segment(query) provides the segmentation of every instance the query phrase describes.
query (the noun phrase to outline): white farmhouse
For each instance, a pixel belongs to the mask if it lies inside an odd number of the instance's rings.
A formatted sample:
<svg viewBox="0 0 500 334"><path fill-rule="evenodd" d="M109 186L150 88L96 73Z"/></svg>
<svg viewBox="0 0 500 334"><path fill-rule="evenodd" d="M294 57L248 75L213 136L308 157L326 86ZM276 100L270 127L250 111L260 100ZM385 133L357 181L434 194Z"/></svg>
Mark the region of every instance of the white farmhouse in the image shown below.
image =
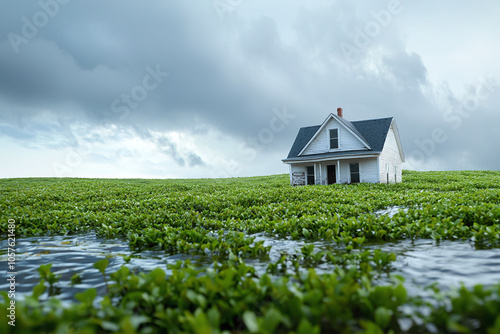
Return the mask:
<svg viewBox="0 0 500 334"><path fill-rule="evenodd" d="M393 117L350 122L344 118L342 108L337 108L337 115L330 114L321 125L300 128L287 158L282 161L290 166L290 181L292 185L326 184L367 182L376 183L391 183L402 182L402 164L405 160L396 122Z"/></svg>

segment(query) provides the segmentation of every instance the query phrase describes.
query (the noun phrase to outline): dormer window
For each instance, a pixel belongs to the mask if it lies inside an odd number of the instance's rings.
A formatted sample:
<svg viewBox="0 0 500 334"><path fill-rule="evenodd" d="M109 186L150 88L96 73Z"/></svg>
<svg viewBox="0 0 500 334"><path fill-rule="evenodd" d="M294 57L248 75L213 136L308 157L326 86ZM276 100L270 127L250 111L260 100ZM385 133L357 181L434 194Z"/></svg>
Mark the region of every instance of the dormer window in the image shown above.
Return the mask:
<svg viewBox="0 0 500 334"><path fill-rule="evenodd" d="M339 147L338 129L331 129L329 130L330 144L330 149L338 149Z"/></svg>

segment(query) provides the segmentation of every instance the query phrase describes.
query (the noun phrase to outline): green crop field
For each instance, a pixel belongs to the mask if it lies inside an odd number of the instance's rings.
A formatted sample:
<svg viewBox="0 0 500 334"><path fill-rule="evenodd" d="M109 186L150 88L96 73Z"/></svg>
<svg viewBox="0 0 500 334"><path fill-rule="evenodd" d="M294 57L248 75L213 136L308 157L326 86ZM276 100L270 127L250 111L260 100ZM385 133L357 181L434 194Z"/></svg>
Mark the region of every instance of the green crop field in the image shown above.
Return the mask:
<svg viewBox="0 0 500 334"><path fill-rule="evenodd" d="M500 333L500 268L498 284L466 287L444 291L434 285L427 288L431 296L423 297L409 294L400 276L391 274L396 254L379 250L377 246L393 241L428 239L437 244L446 240L470 242L470 252L487 249L496 250L500 247L500 171L417 172L404 171L402 184L367 184L291 187L287 175L226 179L158 180L126 179L0 179L0 214L1 238L6 248L9 233L17 239L36 236L78 235L92 232L103 238L118 238L136 250L153 250L171 254L188 254L193 259L145 272L134 272L125 267L113 272L108 269L108 257L94 263L106 285L106 291L100 296L95 288L77 293L72 304L62 303L52 291L60 276L47 265L39 266L39 279L28 296L15 302L15 327L7 326L9 301L7 290L0 293L0 332L26 333L45 332L72 333L239 333L427 333ZM272 246L255 238L256 234L271 240L297 240L305 242L300 248L281 253L277 259L269 257ZM393 215L380 215L376 211L395 207L401 209ZM7 277L7 261L1 264L2 281ZM256 270L252 263L265 263L265 271ZM327 249L317 249L315 241L330 245ZM74 273L76 281L81 273ZM2 249L5 260L7 249Z"/></svg>

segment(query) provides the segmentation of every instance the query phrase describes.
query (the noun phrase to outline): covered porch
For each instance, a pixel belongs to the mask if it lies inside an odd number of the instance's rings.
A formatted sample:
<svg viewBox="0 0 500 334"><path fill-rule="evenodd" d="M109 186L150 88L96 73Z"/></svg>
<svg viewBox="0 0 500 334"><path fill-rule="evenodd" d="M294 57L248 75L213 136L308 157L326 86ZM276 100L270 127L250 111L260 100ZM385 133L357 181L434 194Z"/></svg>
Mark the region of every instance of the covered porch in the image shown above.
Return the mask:
<svg viewBox="0 0 500 334"><path fill-rule="evenodd" d="M345 159L340 158L327 160L311 161L302 161L299 163L294 163L290 164L290 181L292 185L311 185L315 184L326 185L340 183L379 182L378 177L378 161L377 157L369 156L371 157L357 158L350 157Z"/></svg>

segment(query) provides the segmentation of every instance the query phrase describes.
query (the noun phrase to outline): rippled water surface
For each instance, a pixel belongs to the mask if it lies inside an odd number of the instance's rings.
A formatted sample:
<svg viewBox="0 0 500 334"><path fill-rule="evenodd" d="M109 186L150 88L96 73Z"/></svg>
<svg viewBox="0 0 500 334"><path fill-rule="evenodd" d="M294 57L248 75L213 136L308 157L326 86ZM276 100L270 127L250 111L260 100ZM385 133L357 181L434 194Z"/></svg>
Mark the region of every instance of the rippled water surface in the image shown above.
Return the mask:
<svg viewBox="0 0 500 334"><path fill-rule="evenodd" d="M166 270L166 264L173 264L177 261L192 258L185 255L169 255L159 251L153 251L133 252L128 245L128 241L120 239L106 239L98 238L93 234L78 236L52 236L21 238L16 238L16 297L23 296L31 291L34 285L38 284L39 278L38 267L43 264L52 263L52 273L62 274L58 284L62 292L58 297L62 300L70 300L75 293L93 287L97 288L101 292L105 291L105 285L102 275L92 266L95 262L109 256L109 263L106 273L117 271L123 264L136 271L149 270L159 267ZM7 256L4 251L7 247L7 241L3 239L0 243L1 255L1 262L7 266ZM81 284L70 285L71 277L77 273L81 273ZM7 291L7 286L2 279L0 286L0 291ZM125 258L132 255L127 264ZM7 277L4 269L2 277Z"/></svg>
<svg viewBox="0 0 500 334"><path fill-rule="evenodd" d="M94 286L102 293L105 288L103 277L93 266L94 262L109 256L108 273L116 271L123 265L137 271L147 271L159 267L167 271L167 264L173 264L179 260L193 259L193 257L185 254L170 255L162 251L131 251L126 240L118 239L101 239L92 234L80 236L57 236L24 238L16 240L16 267L17 271L16 294L17 299L30 292L39 279L37 268L42 264L52 263L52 272L63 275L58 284L62 291L58 298L67 301L72 300L74 294ZM436 283L442 288L457 286L462 282L467 286L478 284L492 285L500 281L500 249L475 250L468 241L444 241L437 244L432 240L425 240L407 241L409 240L368 246L397 254L397 260L393 265L394 269L393 273L404 276L409 293L416 293L424 286ZM266 246L272 246L269 260L264 261L256 260L245 261L261 272L265 271L269 262L278 260L281 253L298 253L305 242L285 239L273 239L257 233L255 241L264 240ZM7 241L3 239L0 243L2 269L0 277L6 277L7 256L5 252L7 248ZM335 244L323 242L315 242L315 250L335 249ZM82 282L73 286L69 283L74 273L81 273ZM202 259L201 265L209 266L212 261L208 256ZM8 287L5 280L0 280L0 291L6 291ZM317 271L329 271L331 267L322 264Z"/></svg>
<svg viewBox="0 0 500 334"><path fill-rule="evenodd" d="M397 254L397 260L392 265L394 269L391 273L400 275L404 277L408 288L422 287L436 283L442 288L457 286L463 283L467 286L478 284L492 285L500 282L500 249L475 249L469 241L442 241L438 243L429 239L420 239L415 241L405 240L368 246L364 248L374 249L378 248L384 251ZM299 252L305 242L288 240L273 240L259 235L256 240L266 240L265 245L272 245L270 257L272 261L278 260L280 252ZM322 242L315 242L316 250L332 250L334 246L330 243ZM254 263L258 269L260 265L265 270L267 263ZM323 270L328 268L321 266L319 268Z"/></svg>

